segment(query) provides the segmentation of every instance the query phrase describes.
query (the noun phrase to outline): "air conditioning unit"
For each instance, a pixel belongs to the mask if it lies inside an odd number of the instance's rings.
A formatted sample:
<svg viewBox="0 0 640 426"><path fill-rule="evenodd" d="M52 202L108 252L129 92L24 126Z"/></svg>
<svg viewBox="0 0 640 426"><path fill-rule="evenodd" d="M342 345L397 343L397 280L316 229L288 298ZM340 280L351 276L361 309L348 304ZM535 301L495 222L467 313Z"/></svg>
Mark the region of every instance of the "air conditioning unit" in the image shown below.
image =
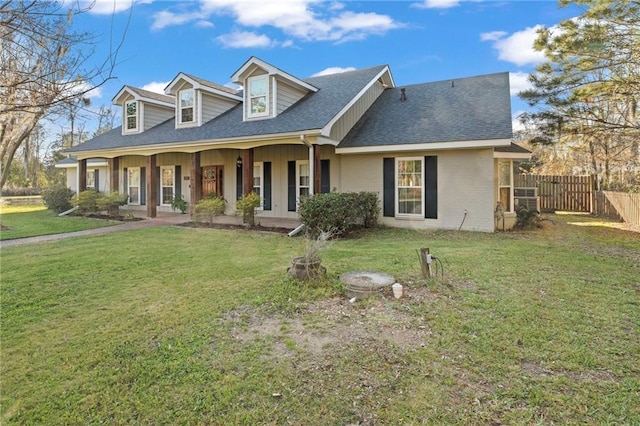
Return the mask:
<svg viewBox="0 0 640 426"><path fill-rule="evenodd" d="M533 187L526 188L514 188L514 203L516 208L520 205L526 206L528 210L540 211L540 202L537 191L537 188Z"/></svg>

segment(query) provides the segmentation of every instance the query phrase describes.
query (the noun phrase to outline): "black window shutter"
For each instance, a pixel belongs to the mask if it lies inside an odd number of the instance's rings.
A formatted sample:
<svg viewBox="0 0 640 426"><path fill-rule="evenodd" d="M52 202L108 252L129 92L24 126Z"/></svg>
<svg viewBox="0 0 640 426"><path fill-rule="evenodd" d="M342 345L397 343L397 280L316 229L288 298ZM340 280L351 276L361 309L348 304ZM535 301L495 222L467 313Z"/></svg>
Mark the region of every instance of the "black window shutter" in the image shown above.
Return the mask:
<svg viewBox="0 0 640 426"><path fill-rule="evenodd" d="M160 205L162 200L161 179L161 167L157 166L155 172L156 173L155 178L157 183L156 190L157 194L156 199L156 205Z"/></svg>
<svg viewBox="0 0 640 426"><path fill-rule="evenodd" d="M425 218L437 219L437 213L438 209L437 202L437 156L425 156L424 160L425 168Z"/></svg>
<svg viewBox="0 0 640 426"><path fill-rule="evenodd" d="M98 191L99 191L99 171L100 170L96 169L94 171L94 176L95 190Z"/></svg>
<svg viewBox="0 0 640 426"><path fill-rule="evenodd" d="M141 167L140 170L140 180L139 197L139 201L141 205L146 205L146 167Z"/></svg>
<svg viewBox="0 0 640 426"><path fill-rule="evenodd" d="M320 187L320 193L328 193L331 191L330 184L330 160L326 159L327 160L321 160L320 165L321 180Z"/></svg>
<svg viewBox="0 0 640 426"><path fill-rule="evenodd" d="M388 217L395 217L395 158L383 158L383 216Z"/></svg>
<svg viewBox="0 0 640 426"><path fill-rule="evenodd" d="M263 162L263 176L264 180L263 185L263 210L272 210L272 201L271 172L271 162Z"/></svg>
<svg viewBox="0 0 640 426"><path fill-rule="evenodd" d="M236 166L236 196L237 200L241 199L243 195L243 165L241 164Z"/></svg>
<svg viewBox="0 0 640 426"><path fill-rule="evenodd" d="M175 198L178 199L182 196L181 190L181 184L182 180L181 171L181 166L176 164L175 169L175 180L174 184Z"/></svg>
<svg viewBox="0 0 640 426"><path fill-rule="evenodd" d="M296 161L288 161L288 211L296 211Z"/></svg>
<svg viewBox="0 0 640 426"><path fill-rule="evenodd" d="M123 193L127 195L128 195L128 170L127 168L123 168Z"/></svg>

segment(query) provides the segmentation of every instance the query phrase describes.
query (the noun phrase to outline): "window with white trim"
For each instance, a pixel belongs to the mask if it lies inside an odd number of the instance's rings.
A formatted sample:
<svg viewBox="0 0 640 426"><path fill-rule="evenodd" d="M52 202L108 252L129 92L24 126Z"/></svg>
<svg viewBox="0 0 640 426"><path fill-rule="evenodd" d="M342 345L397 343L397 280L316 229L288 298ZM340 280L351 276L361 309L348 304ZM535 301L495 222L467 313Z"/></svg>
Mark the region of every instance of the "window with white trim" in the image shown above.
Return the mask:
<svg viewBox="0 0 640 426"><path fill-rule="evenodd" d="M195 120L195 93L194 89L186 89L180 91L178 96L179 100L179 124L189 123L193 123Z"/></svg>
<svg viewBox="0 0 640 426"><path fill-rule="evenodd" d="M423 196L424 192L423 183L424 160L421 156L411 158L396 158L396 214L399 216L423 216Z"/></svg>
<svg viewBox="0 0 640 426"><path fill-rule="evenodd" d="M127 179L128 185L129 204L140 205L140 168L138 167L128 168L128 175Z"/></svg>
<svg viewBox="0 0 640 426"><path fill-rule="evenodd" d="M268 79L268 75L257 76L248 78L248 102L249 106L248 117L254 117L267 116L269 112Z"/></svg>
<svg viewBox="0 0 640 426"><path fill-rule="evenodd" d="M137 101L129 101L125 103L125 125L126 131L134 131L138 130L138 105Z"/></svg>
<svg viewBox="0 0 640 426"><path fill-rule="evenodd" d="M161 205L166 206L171 204L173 199L174 193L174 166L162 166L160 176L161 174Z"/></svg>
<svg viewBox="0 0 640 426"><path fill-rule="evenodd" d="M499 196L499 200L502 204L503 208L505 212L512 212L512 193L513 195L512 186L512 160L498 160L498 176Z"/></svg>
<svg viewBox="0 0 640 426"><path fill-rule="evenodd" d="M264 205L264 184L263 169L263 165L262 161L257 163L253 163L253 190L260 198L260 204L258 210L262 209Z"/></svg>
<svg viewBox="0 0 640 426"><path fill-rule="evenodd" d="M97 190L99 189L95 187L95 173L97 173L93 170L89 171L87 171L86 178L86 187L87 189L92 188Z"/></svg>
<svg viewBox="0 0 640 426"><path fill-rule="evenodd" d="M296 161L296 192L299 198L303 196L308 196L310 193L310 180L309 161Z"/></svg>

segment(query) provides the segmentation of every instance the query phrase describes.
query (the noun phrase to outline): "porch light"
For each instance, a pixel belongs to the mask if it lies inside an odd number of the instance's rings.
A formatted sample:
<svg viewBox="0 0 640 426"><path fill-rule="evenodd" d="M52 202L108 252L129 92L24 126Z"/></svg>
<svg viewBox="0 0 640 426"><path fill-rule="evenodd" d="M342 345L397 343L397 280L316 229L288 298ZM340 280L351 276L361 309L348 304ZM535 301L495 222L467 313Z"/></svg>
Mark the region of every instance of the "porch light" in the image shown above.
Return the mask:
<svg viewBox="0 0 640 426"><path fill-rule="evenodd" d="M238 168L242 167L242 158L239 156L237 159L236 164Z"/></svg>

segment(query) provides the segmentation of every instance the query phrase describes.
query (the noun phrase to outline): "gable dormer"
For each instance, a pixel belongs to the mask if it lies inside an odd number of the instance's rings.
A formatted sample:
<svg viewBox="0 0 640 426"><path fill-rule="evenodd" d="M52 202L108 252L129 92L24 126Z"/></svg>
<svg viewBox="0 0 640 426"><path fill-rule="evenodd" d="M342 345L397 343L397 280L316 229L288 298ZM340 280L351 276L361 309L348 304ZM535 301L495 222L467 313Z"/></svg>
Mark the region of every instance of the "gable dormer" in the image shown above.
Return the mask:
<svg viewBox="0 0 640 426"><path fill-rule="evenodd" d="M199 126L232 108L242 101L242 97L238 95L236 90L218 84L181 72L172 81L165 89L165 94L175 96L175 118L176 128L185 128Z"/></svg>
<svg viewBox="0 0 640 426"><path fill-rule="evenodd" d="M243 95L244 106L243 111L243 121L265 119L275 117L309 93L316 92L320 89L292 75L287 73L256 57L252 57L232 75L232 82L240 85L244 88Z"/></svg>
<svg viewBox="0 0 640 426"><path fill-rule="evenodd" d="M124 135L140 133L172 117L173 115L174 98L170 96L164 95L125 85L112 100L112 103L122 107L122 134Z"/></svg>

